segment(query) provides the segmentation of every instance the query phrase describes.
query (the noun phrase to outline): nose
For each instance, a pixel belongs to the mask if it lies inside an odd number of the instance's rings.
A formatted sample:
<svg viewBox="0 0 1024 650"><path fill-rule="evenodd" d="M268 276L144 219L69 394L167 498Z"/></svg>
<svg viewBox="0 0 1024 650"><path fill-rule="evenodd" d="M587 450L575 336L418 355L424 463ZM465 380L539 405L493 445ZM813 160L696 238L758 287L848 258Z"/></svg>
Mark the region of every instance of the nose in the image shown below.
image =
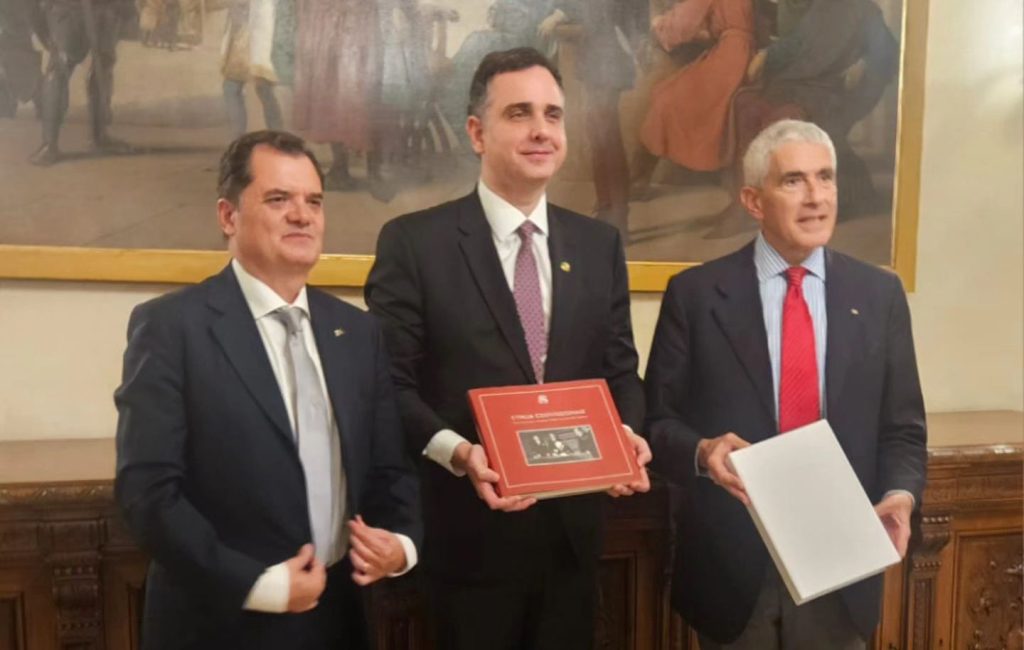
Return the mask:
<svg viewBox="0 0 1024 650"><path fill-rule="evenodd" d="M531 130L530 135L532 140L537 141L546 141L550 136L550 125L544 115L541 114L534 117L531 122Z"/></svg>
<svg viewBox="0 0 1024 650"><path fill-rule="evenodd" d="M824 194L824 188L819 180L815 179L812 179L808 182L805 197L805 203L809 205L815 205L820 202Z"/></svg>
<svg viewBox="0 0 1024 650"><path fill-rule="evenodd" d="M309 224L312 220L312 208L300 197L295 197L291 202L286 215L287 220L291 223L304 226Z"/></svg>

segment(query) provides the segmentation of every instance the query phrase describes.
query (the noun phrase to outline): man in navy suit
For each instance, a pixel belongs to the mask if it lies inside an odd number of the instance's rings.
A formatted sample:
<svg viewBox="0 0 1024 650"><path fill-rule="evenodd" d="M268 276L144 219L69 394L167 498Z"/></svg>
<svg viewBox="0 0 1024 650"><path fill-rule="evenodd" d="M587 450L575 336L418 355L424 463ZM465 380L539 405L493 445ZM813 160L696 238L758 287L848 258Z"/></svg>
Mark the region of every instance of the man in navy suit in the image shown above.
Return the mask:
<svg viewBox="0 0 1024 650"><path fill-rule="evenodd" d="M477 69L470 89L467 134L481 161L480 183L468 196L390 221L380 232L376 260L366 286L367 304L384 322L408 448L423 458L425 529L424 562L441 649L450 650L591 650L594 637L602 496L591 494L547 500L496 496L494 485L499 476L491 470L475 429L466 394L472 388L598 378L606 379L623 422L635 428L643 422L643 399L630 320L627 270L618 230L547 202L546 187L565 159L564 98L557 70L536 50L522 48L488 54ZM645 473L641 481L612 489L617 496L649 489ZM629 432L641 465L649 459L646 441Z"/></svg>
<svg viewBox="0 0 1024 650"><path fill-rule="evenodd" d="M420 525L417 481L404 453L387 358L380 330L371 316L305 284L322 250L324 223L322 179L318 163L301 139L286 133L268 131L246 134L231 144L220 163L218 218L233 260L222 272L206 281L137 306L130 319L122 383L114 396L118 409L116 495L130 529L152 559L147 580L142 635L145 649L200 648L292 649L364 648L367 637L358 586L409 570L416 562Z"/></svg>
<svg viewBox="0 0 1024 650"><path fill-rule="evenodd" d="M835 226L837 190L835 152L827 133L811 123L788 120L769 126L751 144L744 159L743 204L762 229L756 240L738 251L673 277L665 294L646 375L648 426L655 469L682 488L672 592L673 605L700 634L702 650L773 650L862 649L879 621L881 577L870 578L797 608L787 593L743 504L748 500L742 484L725 463L730 451L826 417L901 555L906 552L911 511L921 500L926 468L926 430L906 298L897 275L826 248Z"/></svg>

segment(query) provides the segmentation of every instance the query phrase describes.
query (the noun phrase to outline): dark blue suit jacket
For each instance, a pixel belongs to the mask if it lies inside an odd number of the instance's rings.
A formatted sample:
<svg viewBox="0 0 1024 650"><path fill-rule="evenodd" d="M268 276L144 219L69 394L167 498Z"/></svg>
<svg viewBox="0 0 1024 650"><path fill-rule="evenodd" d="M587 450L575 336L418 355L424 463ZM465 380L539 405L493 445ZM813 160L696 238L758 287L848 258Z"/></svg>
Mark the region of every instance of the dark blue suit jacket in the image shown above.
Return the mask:
<svg viewBox="0 0 1024 650"><path fill-rule="evenodd" d="M476 191L463 198L393 220L381 228L376 260L366 285L366 302L384 325L408 447L417 456L440 429L451 428L474 443L478 440L466 391L480 387L528 384L536 381L513 297L506 280ZM621 241L614 227L548 204L549 250L552 267L552 308L545 382L605 377L624 423L636 428L643 422L643 399L629 313L628 279ZM426 532L423 568L434 575L467 580L514 579L523 568L509 558L523 558L525 549L566 536L584 566L596 565L601 543L601 495L588 495L546 500L520 513L489 511L466 478L458 478L432 461L421 462Z"/></svg>
<svg viewBox="0 0 1024 650"><path fill-rule="evenodd" d="M114 393L118 411L116 496L131 531L153 559L147 582L143 632L145 648L227 647L266 648L300 647L316 617L304 615L274 615L243 611L242 605L251 587L265 569L294 555L301 545L311 541L303 472L283 400L259 333L230 265L216 277L137 306L130 319L122 385ZM421 535L417 480L405 456L386 354L379 329L373 317L318 290L307 290L311 321L340 435L350 517L360 512L370 525L409 535L418 546Z"/></svg>
<svg viewBox="0 0 1024 650"><path fill-rule="evenodd" d="M684 489L676 515L678 530L672 592L674 606L699 632L724 643L740 635L750 616L770 557L743 505L709 479L694 477L694 456L699 440L733 432L752 443L777 434L771 370L752 244L732 254L674 276L665 294L646 375L648 406L647 430L654 456L653 469ZM926 470L925 417L916 364L907 301L896 275L828 249L826 253L827 343L825 369L827 419L871 500L876 503L887 490L908 490L920 505ZM871 634L879 618L881 576L849 586L842 593L854 623L865 637Z"/></svg>

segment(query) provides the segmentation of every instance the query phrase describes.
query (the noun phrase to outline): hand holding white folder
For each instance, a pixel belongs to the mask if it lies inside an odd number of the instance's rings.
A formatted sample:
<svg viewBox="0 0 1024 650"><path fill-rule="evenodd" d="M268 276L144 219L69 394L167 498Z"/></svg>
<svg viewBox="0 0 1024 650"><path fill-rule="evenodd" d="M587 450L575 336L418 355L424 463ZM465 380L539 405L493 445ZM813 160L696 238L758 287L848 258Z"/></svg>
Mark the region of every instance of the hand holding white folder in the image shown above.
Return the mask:
<svg viewBox="0 0 1024 650"><path fill-rule="evenodd" d="M883 571L901 559L876 510L874 509L826 420L819 421L732 452L727 460L743 483L750 502L748 509L794 601L800 604Z"/></svg>

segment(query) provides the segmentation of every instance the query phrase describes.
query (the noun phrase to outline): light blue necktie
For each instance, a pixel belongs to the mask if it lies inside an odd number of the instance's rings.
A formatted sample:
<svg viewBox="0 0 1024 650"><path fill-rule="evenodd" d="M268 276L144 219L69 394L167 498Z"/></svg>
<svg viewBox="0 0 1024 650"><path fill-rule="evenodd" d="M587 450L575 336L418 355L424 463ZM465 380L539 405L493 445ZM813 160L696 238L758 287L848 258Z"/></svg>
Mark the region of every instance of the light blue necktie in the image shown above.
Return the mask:
<svg viewBox="0 0 1024 650"><path fill-rule="evenodd" d="M292 401L295 412L295 435L305 479L310 520L316 557L326 563L331 559L333 540L332 522L334 491L331 473L330 415L318 373L305 342L301 327L304 312L296 307L284 307L272 313L274 317L285 326L287 333L286 355L292 374ZM345 482L343 478L339 481L337 498L344 504Z"/></svg>

